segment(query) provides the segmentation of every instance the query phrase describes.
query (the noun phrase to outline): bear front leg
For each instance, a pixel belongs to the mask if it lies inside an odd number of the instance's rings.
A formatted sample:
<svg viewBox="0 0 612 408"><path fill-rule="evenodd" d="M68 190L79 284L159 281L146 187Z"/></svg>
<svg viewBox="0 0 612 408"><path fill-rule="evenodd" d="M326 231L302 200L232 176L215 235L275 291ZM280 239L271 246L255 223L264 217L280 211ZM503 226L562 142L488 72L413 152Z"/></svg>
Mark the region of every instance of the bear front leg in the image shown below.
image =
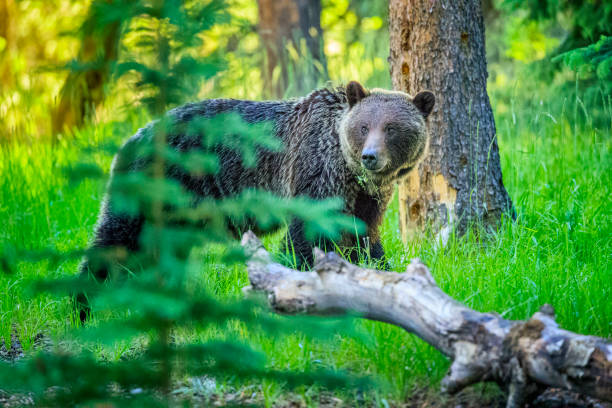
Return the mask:
<svg viewBox="0 0 612 408"><path fill-rule="evenodd" d="M374 241L370 241L370 237L360 237L361 244L358 251L354 250L349 253L349 259L352 263L367 262L376 264L375 266L379 269L389 270L389 265L385 256L385 252L379 238Z"/></svg>
<svg viewBox="0 0 612 408"><path fill-rule="evenodd" d="M294 219L289 226L285 239L284 246L284 252L287 254L289 263L295 263L297 267L304 266L309 269L313 263L313 245L305 239L304 224L302 220Z"/></svg>
<svg viewBox="0 0 612 408"><path fill-rule="evenodd" d="M90 249L91 253L84 258L79 267L80 271L80 278L85 282L91 278L100 284L114 275L124 275L123 270L131 265L125 264L119 267L118 262L124 263L127 259L128 254L137 251L139 247L139 238L144 222L144 218L140 216L116 215L109 208L108 203L103 203L101 213L95 234L95 238ZM81 322L86 322L91 312L87 294L83 291L77 291L73 296L74 306L79 315Z"/></svg>
<svg viewBox="0 0 612 408"><path fill-rule="evenodd" d="M385 251L382 246L379 238L370 248L370 260L374 262L378 263L378 267L387 271L391 270L390 264L385 255Z"/></svg>
<svg viewBox="0 0 612 408"><path fill-rule="evenodd" d="M385 259L385 255L384 250L380 241L381 240L378 240L372 244L370 248L370 257L372 261L384 261Z"/></svg>
<svg viewBox="0 0 612 408"><path fill-rule="evenodd" d="M313 250L315 246L316 246L325 251L333 251L334 249L333 243L330 240L320 237L312 241L306 239L303 220L294 219L291 223L285 238L284 251L288 254L290 262L293 261L297 264L297 268L303 266L308 269L312 268L314 259Z"/></svg>
<svg viewBox="0 0 612 408"><path fill-rule="evenodd" d="M379 264L379 267L385 270L390 270L390 267L386 258L384 250L380 240L378 240L372 244L370 248L370 260Z"/></svg>

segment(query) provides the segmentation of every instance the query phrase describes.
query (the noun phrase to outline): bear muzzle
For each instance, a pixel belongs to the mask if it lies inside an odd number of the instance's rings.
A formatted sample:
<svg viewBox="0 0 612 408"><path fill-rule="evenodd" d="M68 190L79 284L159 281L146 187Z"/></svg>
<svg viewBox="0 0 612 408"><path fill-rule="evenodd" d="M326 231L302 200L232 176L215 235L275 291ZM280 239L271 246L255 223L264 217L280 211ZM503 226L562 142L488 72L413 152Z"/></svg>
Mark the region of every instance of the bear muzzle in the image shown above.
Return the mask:
<svg viewBox="0 0 612 408"><path fill-rule="evenodd" d="M387 164L388 160L386 155L382 154L380 150L375 148L367 147L363 149L361 157L361 163L364 168L369 171L374 172L378 172L385 168Z"/></svg>

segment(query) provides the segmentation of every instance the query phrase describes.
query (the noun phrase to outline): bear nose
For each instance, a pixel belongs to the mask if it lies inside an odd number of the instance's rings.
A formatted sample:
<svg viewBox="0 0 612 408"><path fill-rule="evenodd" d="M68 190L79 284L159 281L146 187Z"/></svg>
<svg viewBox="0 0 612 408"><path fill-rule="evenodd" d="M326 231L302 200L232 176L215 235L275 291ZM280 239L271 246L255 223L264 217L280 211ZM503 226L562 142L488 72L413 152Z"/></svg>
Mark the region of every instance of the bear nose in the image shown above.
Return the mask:
<svg viewBox="0 0 612 408"><path fill-rule="evenodd" d="M361 156L362 163L366 168L370 170L374 170L377 168L378 160L378 156L376 151L372 149L365 149L362 153L362 158Z"/></svg>

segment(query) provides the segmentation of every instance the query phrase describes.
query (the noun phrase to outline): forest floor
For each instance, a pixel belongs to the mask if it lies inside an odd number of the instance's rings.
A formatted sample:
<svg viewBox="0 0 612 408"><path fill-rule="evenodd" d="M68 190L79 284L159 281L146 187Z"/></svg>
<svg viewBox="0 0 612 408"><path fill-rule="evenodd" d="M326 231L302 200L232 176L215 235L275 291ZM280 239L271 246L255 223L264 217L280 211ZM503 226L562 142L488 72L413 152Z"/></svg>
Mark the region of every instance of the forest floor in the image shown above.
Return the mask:
<svg viewBox="0 0 612 408"><path fill-rule="evenodd" d="M370 398L366 399L361 393L339 396L330 391L315 391L301 394L289 391L284 392L270 404L278 408L294 408L314 406L321 408L344 407L370 407L381 406L386 407L417 408L434 407L479 408L483 407L498 408L505 407L506 400L504 395L495 385L483 385L476 387L472 387L453 395L440 394L436 389L430 386L415 387L407 398L402 401L387 400L383 398L379 401ZM228 389L222 392L217 392L217 381L211 377L198 377L174 383L171 403L179 407L184 402L197 406L268 406L265 396L257 385L252 385L235 389ZM529 405L533 408L612 408L612 404L602 402L588 397L557 389L549 389ZM17 335L13 332L9 347L0 339L0 361L14 362L26 356ZM0 389L0 406L7 408L30 406L36 405L33 396L26 393L9 393ZM52 346L42 334L36 339L34 349L38 351Z"/></svg>
<svg viewBox="0 0 612 408"><path fill-rule="evenodd" d="M554 306L559 325L571 331L612 338L612 199L612 140L610 131L612 112L602 107L604 120L595 120L580 112L568 115L556 105L544 104L536 109L496 113L504 182L516 207L517 221L504 220L498 231L481 236L452 237L442 250L425 234L404 245L399 236L396 196L387 213L381 235L392 271L403 271L411 258L418 257L429 267L442 290L477 311L494 311L509 319L523 319L532 315L544 302ZM290 392L283 385L264 380L247 384L228 379L185 379L177 382L177 398L183 395L190 398L208 398L208 403L219 405L230 403L275 406L501 406L504 396L494 384L473 388L452 398L439 395L439 383L450 362L428 344L398 328L382 323L354 320L354 334L336 333L324 340L298 333L280 336L253 331L237 323L227 327L175 333L175 340L188 342L227 338L247 342L266 356L271 368L305 371L316 368L340 369L374 378L382 385L376 392L332 394L313 387ZM107 169L113 154L98 146L124 138L145 123L135 114L128 122L100 124L52 144L44 142L10 142L0 145L0 242L31 250L50 248L68 251L85 247L92 234L104 188L104 181L88 180L75 185L63 175L63 169L84 155ZM13 275L0 274L0 338L4 340L0 357L35 352L42 336L58 340L78 326L69 299L43 294L32 295L26 284L32 279L69 277L77 272L77 259L54 264L47 262L21 262ZM192 255L206 260L206 267L199 273L194 285L209 288L221 299L238 299L248 282L244 266L223 266L218 253L200 250ZM90 348L99 358L111 361L129 357L131 345ZM279 234L264 239L269 248L279 248ZM10 398L0 392L0 403Z"/></svg>

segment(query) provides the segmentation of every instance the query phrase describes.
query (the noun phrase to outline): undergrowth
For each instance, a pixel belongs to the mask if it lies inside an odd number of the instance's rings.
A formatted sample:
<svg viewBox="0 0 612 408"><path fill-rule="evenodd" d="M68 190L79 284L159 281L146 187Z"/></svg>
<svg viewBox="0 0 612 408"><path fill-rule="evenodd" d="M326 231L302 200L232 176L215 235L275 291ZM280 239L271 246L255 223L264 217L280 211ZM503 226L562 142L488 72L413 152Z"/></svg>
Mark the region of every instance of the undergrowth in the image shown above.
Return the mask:
<svg viewBox="0 0 612 408"><path fill-rule="evenodd" d="M439 248L426 233L405 244L400 240L398 224L398 201L396 196L386 215L382 231L383 244L392 270L402 272L412 257L418 257L428 265L442 290L476 310L497 312L507 319L525 319L545 303L553 305L560 325L568 330L610 338L612 334L611 201L612 172L610 104L602 97L603 106L586 107L580 100L570 101L550 98L528 108L520 99L511 99L511 109L498 109L496 117L504 180L517 212L517 221L504 219L497 232L451 238L445 248ZM85 154L103 168L109 169L112 156L108 143L120 143L118 135L128 136L147 122L144 114L132 112L126 115L126 121L97 124L62 139L54 145L45 142L22 144L15 142L0 145L0 242L31 250L47 248L66 250L85 248L92 234L105 184L98 180L88 180L73 186L62 170ZM182 329L173 334L176 342L189 342L228 338L249 343L266 355L271 368L306 371L316 368L347 369L358 374L370 374L381 380L382 391L373 398L405 399L419 386L436 385L450 365L441 354L419 339L387 324L355 320L357 335L348 336L338 333L329 341L314 340L304 335L277 336L251 332L241 323L229 323L225 329ZM19 263L16 275L0 275L0 335L8 344L12 332L16 333L26 352L33 350L36 337L41 333L59 339L79 325L68 298L60 299L42 294L32 295L25 283L36 278L51 278L75 275L78 259L52 265L48 261ZM241 288L248 284L245 266L224 266L219 252L195 250L191 256L204 260L204 266L190 275L194 289L205 288L221 299L236 299L242 296ZM113 361L129 356L139 346L122 344L110 348L93 348L97 357ZM267 404L281 397L283 388L274 382L262 381L258 386ZM224 377L215 384L217 391L245 385ZM282 232L264 238L265 245L279 251ZM602 111L609 120L594 124L589 115L590 107Z"/></svg>

